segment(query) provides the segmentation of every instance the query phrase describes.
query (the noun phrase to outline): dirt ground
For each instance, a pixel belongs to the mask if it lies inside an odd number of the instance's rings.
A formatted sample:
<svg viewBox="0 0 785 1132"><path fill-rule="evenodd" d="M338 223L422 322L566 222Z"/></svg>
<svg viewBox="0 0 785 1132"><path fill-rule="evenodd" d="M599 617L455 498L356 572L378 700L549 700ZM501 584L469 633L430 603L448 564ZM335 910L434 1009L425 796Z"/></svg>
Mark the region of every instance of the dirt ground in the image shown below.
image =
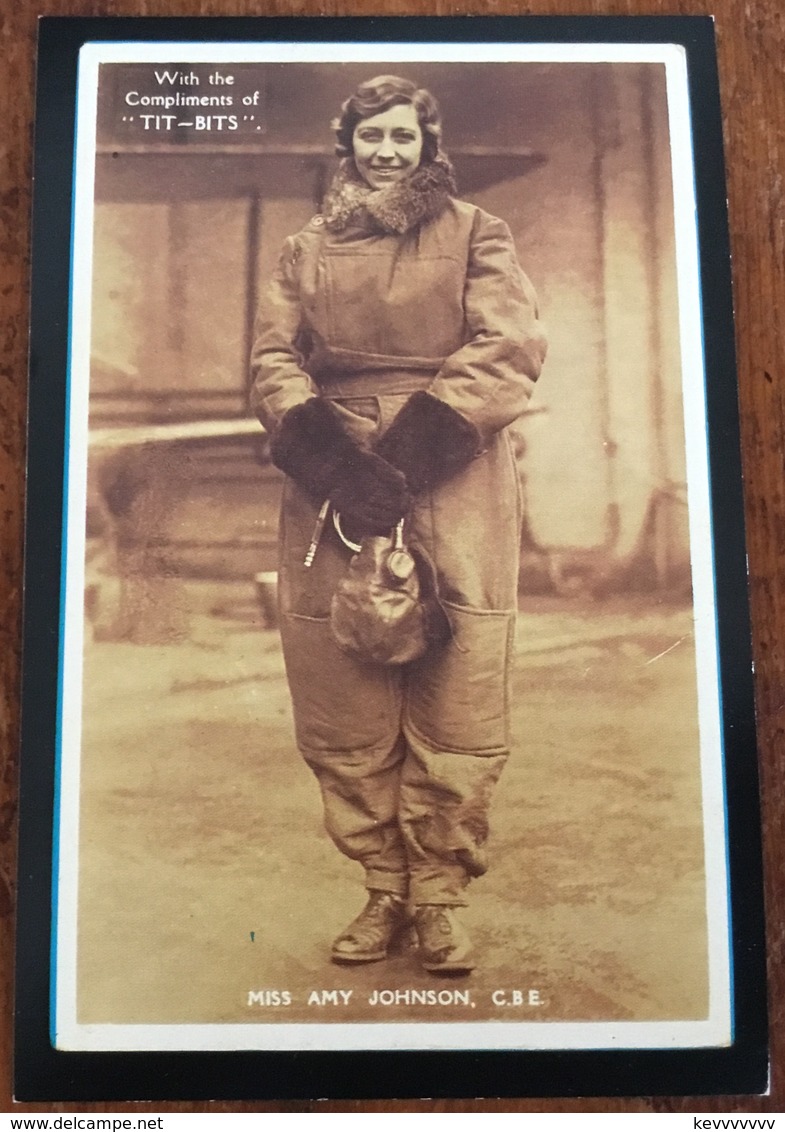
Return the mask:
<svg viewBox="0 0 785 1132"><path fill-rule="evenodd" d="M514 751L495 798L490 873L474 884L466 916L481 962L472 976L450 981L423 974L411 946L381 963L348 969L329 962L329 943L364 904L360 867L342 858L323 831L317 786L296 751L277 632L263 628L251 594L243 587L194 583L188 589L194 612L189 643L168 646L92 643L86 648L78 937L78 1021L141 1023L392 1020L651 1020L703 1018L708 1008L703 851L691 610L665 604L574 604L529 598L520 615L514 689ZM470 992L445 1005L371 1005L374 990L427 989ZM249 999L251 991L289 991L291 1004L276 1006L271 995ZM332 990L353 991L335 1002L313 1000Z"/></svg>

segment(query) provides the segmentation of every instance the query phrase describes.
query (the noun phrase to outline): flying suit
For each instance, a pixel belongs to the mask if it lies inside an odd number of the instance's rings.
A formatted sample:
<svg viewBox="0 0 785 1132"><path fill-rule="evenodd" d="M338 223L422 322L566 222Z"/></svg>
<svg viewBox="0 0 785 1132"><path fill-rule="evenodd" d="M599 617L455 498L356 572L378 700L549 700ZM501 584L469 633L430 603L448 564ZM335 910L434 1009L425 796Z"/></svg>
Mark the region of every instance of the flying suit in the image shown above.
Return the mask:
<svg viewBox="0 0 785 1132"><path fill-rule="evenodd" d="M316 521L319 503L290 478L285 480L280 527L279 595L282 639L298 746L321 785L327 830L341 851L364 866L367 887L407 896L416 904L464 905L467 880L485 872L490 798L509 753L509 680L516 605L521 513L520 483L507 428L523 412L546 353L532 287L520 269L510 231L502 221L452 196L438 169L415 173L385 204L384 191L373 196L374 213L346 204L346 163L325 211L285 243L275 275L261 298L252 357L254 410L273 437L288 412L318 396L335 406L349 438L372 452L405 408L404 445L413 459L450 470L434 488L416 484L407 525L409 540L422 546L436 566L440 597L453 629L450 641L403 668L364 664L341 652L329 636L329 603L351 554L327 524L310 568L303 565ZM451 458L452 432L432 433L431 397L455 422L470 422L477 442L468 460Z"/></svg>

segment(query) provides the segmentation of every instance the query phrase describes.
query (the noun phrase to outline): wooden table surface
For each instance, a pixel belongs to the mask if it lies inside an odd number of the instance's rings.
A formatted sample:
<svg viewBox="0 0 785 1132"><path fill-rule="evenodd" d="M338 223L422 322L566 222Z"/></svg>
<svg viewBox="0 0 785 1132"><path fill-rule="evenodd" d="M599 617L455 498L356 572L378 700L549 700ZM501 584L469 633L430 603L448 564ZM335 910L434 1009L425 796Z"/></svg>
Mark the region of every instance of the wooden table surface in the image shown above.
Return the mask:
<svg viewBox="0 0 785 1132"><path fill-rule="evenodd" d="M575 1101L531 1100L474 1103L468 1101L203 1104L24 1105L26 1111L132 1110L371 1111L728 1111L782 1111L785 1094L785 973L782 962L785 921L782 757L785 746L785 520L783 478L785 451L785 236L785 10L781 0L499 0L492 3L419 0L184 0L0 0L2 155L0 166L0 657L0 1112L11 1109L10 1090L15 812L19 712L20 614L24 475L30 188L36 21L37 15L279 15L652 14L714 15L716 21L727 162L748 541L763 804L773 1068L772 1094L766 1098L648 1098Z"/></svg>

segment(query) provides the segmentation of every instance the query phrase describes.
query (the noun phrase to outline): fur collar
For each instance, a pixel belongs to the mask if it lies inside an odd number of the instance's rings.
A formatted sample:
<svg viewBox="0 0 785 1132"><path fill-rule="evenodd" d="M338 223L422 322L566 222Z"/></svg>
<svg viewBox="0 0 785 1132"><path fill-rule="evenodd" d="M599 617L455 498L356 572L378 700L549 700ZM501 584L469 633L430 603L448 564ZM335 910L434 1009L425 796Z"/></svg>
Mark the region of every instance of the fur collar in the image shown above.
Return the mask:
<svg viewBox="0 0 785 1132"><path fill-rule="evenodd" d="M326 196L322 211L326 225L330 230L339 231L352 225L356 225L391 234L403 234L438 217L446 208L449 198L457 193L452 166L446 158L440 155L432 162L420 166L409 178L379 190L372 190L360 176L352 158L343 160Z"/></svg>

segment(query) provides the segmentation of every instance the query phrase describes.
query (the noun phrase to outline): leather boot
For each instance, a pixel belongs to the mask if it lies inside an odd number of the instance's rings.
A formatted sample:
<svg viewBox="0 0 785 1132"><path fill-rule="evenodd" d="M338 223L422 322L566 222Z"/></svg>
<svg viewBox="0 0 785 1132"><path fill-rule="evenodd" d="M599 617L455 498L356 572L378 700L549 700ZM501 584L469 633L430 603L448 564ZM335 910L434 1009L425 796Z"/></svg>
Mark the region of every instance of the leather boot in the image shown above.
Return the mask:
<svg viewBox="0 0 785 1132"><path fill-rule="evenodd" d="M334 941L331 954L332 961L340 963L361 963L377 961L385 958L395 937L409 922L405 901L393 893L371 889L366 906L359 915Z"/></svg>
<svg viewBox="0 0 785 1132"><path fill-rule="evenodd" d="M447 905L420 905L414 909L414 923L418 939L420 960L425 970L437 974L467 974L475 968L472 952L472 944L466 931L457 918L455 908Z"/></svg>

